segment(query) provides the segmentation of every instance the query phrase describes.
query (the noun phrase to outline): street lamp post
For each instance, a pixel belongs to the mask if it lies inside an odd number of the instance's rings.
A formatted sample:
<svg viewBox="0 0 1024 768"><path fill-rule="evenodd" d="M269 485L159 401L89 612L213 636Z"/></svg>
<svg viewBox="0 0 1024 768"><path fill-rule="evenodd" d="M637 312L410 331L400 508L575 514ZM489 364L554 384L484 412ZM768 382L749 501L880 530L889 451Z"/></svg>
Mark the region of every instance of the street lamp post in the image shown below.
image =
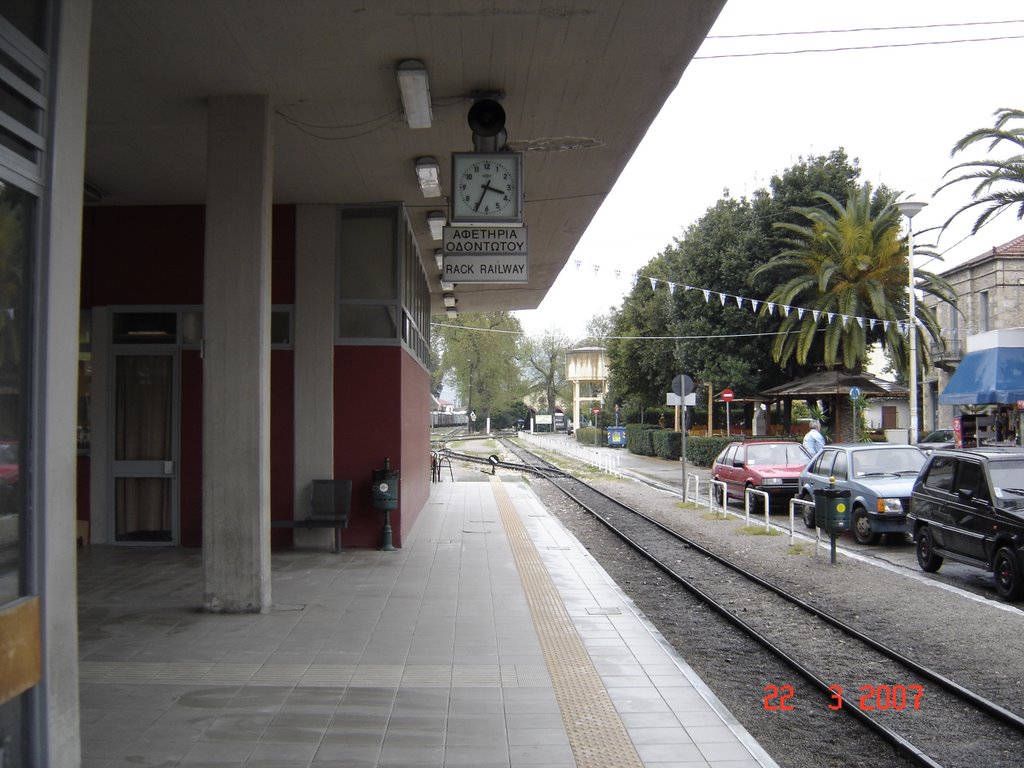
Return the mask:
<svg viewBox="0 0 1024 768"><path fill-rule="evenodd" d="M472 410L472 388L473 368L471 360L467 360L467 362L469 373L469 379L467 391L467 406L466 410L467 422L467 432L472 435L472 422L471 418Z"/></svg>
<svg viewBox="0 0 1024 768"><path fill-rule="evenodd" d="M928 203L912 200L896 202L896 207L908 219L908 267L909 307L908 329L909 337L909 395L910 417L909 441L912 445L918 443L918 389L917 336L915 283L914 274L914 250L912 218L925 207Z"/></svg>

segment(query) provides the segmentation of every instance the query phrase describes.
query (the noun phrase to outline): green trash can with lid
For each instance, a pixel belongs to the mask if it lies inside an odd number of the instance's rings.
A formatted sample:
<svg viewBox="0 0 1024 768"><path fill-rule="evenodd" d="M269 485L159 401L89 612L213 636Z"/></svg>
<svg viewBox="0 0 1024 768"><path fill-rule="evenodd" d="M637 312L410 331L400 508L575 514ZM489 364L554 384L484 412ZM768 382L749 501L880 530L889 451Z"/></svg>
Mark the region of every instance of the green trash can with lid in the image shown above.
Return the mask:
<svg viewBox="0 0 1024 768"><path fill-rule="evenodd" d="M389 459L385 459L385 468L373 470L372 481L372 502L375 509L382 510L395 510L398 506L399 473L391 469Z"/></svg>
<svg viewBox="0 0 1024 768"><path fill-rule="evenodd" d="M814 493L816 526L834 535L850 530L852 521L851 508L851 492L848 490L831 487L826 489L816 489Z"/></svg>

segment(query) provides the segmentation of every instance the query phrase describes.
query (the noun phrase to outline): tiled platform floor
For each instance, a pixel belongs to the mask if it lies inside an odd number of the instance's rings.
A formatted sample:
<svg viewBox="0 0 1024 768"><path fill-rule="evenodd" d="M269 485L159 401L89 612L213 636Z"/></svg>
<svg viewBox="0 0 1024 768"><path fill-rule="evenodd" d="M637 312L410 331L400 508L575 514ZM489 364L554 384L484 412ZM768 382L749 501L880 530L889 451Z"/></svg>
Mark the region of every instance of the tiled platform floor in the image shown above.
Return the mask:
<svg viewBox="0 0 1024 768"><path fill-rule="evenodd" d="M583 548L542 507L524 482L482 482L439 483L401 551L292 551L273 554L273 611L264 615L219 616L201 613L201 554L195 550L91 547L81 551L79 594L83 767L187 766L264 768L466 766L644 766L666 768L771 768L775 764L646 623ZM571 643L580 643L588 662L567 673L582 676L583 688L564 683ZM613 735L621 728L627 743L599 743L586 734ZM520 576L525 557L544 566ZM586 711L598 698L612 703L606 710ZM600 717L597 730L580 729L582 721Z"/></svg>

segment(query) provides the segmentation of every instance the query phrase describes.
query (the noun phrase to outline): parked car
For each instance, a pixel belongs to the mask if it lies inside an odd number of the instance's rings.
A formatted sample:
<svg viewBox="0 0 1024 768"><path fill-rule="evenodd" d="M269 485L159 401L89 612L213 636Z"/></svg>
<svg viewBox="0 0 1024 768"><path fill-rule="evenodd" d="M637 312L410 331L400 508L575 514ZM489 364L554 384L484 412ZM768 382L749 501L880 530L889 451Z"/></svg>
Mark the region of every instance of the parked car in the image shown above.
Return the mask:
<svg viewBox="0 0 1024 768"><path fill-rule="evenodd" d="M941 429L930 432L918 441L917 446L923 451L928 454L937 449L944 448L951 448L955 447L955 438L953 429Z"/></svg>
<svg viewBox="0 0 1024 768"><path fill-rule="evenodd" d="M835 488L851 491L851 525L856 541L861 544L876 544L883 533L904 534L911 531L907 516L914 481L926 460L926 455L916 446L882 443L830 444L819 452L800 476L800 497L807 501L814 502L814 490L830 488L830 478L835 478ZM805 507L803 513L804 524L809 528L815 528L814 512L812 508Z"/></svg>
<svg viewBox="0 0 1024 768"><path fill-rule="evenodd" d="M914 485L910 518L920 567L927 572L937 572L946 558L994 573L997 593L1004 599L1017 600L1024 596L1024 452L994 449L972 450L942 449L934 452Z"/></svg>
<svg viewBox="0 0 1024 768"><path fill-rule="evenodd" d="M786 504L799 491L799 475L811 457L799 443L788 441L756 440L729 444L716 458L712 467L712 478L726 484L727 497L743 500L748 487L769 493L770 508L775 508ZM721 485L713 485L718 504L724 503ZM753 509L763 509L761 497L754 496Z"/></svg>

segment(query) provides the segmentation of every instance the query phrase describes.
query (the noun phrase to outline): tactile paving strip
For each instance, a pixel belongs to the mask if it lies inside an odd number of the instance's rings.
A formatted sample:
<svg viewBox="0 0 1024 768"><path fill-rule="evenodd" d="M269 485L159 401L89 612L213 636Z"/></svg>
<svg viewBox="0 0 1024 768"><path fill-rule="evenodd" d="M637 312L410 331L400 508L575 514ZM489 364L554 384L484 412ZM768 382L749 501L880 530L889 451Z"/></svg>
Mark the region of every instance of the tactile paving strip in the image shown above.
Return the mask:
<svg viewBox="0 0 1024 768"><path fill-rule="evenodd" d="M493 491L520 575L571 746L578 768L642 768L643 764L570 618L551 578L500 480L496 478L491 480Z"/></svg>

